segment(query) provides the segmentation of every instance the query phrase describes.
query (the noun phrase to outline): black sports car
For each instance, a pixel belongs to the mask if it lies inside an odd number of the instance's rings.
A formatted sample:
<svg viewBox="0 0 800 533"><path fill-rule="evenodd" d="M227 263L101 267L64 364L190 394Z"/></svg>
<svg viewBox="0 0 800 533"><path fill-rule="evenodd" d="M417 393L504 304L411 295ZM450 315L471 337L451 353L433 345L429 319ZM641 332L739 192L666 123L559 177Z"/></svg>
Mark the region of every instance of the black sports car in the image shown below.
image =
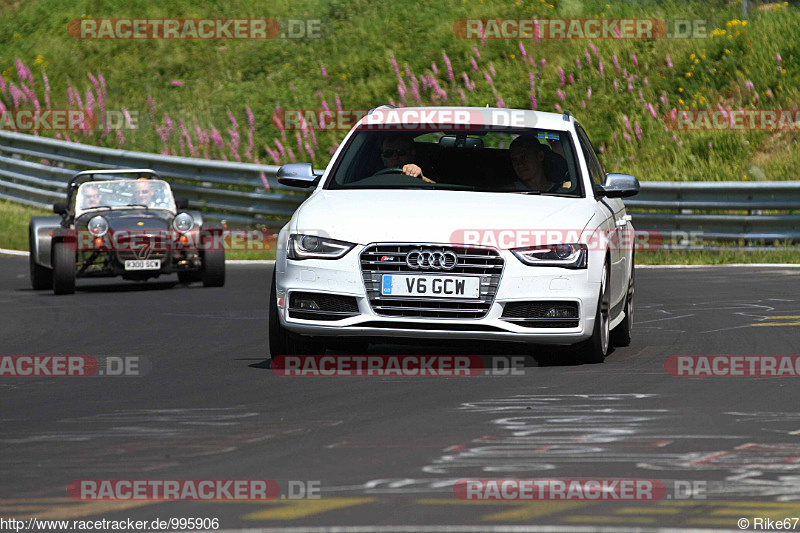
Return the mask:
<svg viewBox="0 0 800 533"><path fill-rule="evenodd" d="M53 209L60 216L32 217L29 228L31 285L36 290L52 288L57 295L74 293L76 277L121 277L132 280L144 280L166 274L177 273L181 283L200 281L207 287L223 287L225 279L225 259L221 223L204 223L202 213L184 210L186 202L176 202L168 183L162 180L156 172L148 169L82 171L75 175L68 184L66 202L54 204Z"/></svg>

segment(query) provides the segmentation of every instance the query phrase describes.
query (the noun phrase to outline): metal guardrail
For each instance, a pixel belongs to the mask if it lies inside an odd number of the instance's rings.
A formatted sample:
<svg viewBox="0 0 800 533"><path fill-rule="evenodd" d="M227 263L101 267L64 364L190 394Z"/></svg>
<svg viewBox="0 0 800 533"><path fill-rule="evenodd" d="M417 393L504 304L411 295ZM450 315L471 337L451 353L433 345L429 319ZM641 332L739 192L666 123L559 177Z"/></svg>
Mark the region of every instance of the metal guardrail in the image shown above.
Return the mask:
<svg viewBox="0 0 800 533"><path fill-rule="evenodd" d="M307 196L307 192L283 186L276 180L277 166L199 159L104 148L19 133L0 131L0 198L47 209L55 202L63 201L67 182L80 169L152 168L169 181L177 197L187 198L190 208L204 211L207 217L245 224L261 224L273 230L281 228L299 205Z"/></svg>
<svg viewBox="0 0 800 533"><path fill-rule="evenodd" d="M643 182L640 194L624 201L632 216L635 229L657 230L666 233L695 233L701 241L763 241L767 244L777 241L800 241L800 181L759 181L755 182Z"/></svg>
<svg viewBox="0 0 800 533"><path fill-rule="evenodd" d="M171 156L97 147L18 133L0 131L0 198L49 209L52 203L63 199L66 184L77 169L152 168L169 180L178 197L188 198L191 208L206 212L208 217L246 224L261 224L278 231L308 194L280 185L275 176L279 167ZM760 182L642 182L640 194L625 201L637 230L655 230L667 235L688 235L703 241L746 241L750 243L782 241L800 241L800 181Z"/></svg>

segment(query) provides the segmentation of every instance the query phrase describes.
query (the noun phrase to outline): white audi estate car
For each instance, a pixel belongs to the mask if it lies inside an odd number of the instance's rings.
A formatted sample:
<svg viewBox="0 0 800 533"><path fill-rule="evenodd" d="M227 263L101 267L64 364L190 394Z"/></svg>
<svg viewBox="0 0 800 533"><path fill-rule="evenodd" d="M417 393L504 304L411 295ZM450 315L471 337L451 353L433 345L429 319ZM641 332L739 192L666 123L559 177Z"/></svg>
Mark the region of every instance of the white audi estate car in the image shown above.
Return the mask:
<svg viewBox="0 0 800 533"><path fill-rule="evenodd" d="M270 301L269 341L271 356L321 354L326 349L411 338L424 345L427 339L473 339L576 346L586 362L602 362L611 347L629 345L633 320L634 274L633 228L621 198L637 194L640 183L631 175L606 173L585 131L572 115L521 110L457 107L394 108L382 105L363 117L347 135L320 176L306 162L281 166L277 180L287 186L315 188L279 234Z"/></svg>

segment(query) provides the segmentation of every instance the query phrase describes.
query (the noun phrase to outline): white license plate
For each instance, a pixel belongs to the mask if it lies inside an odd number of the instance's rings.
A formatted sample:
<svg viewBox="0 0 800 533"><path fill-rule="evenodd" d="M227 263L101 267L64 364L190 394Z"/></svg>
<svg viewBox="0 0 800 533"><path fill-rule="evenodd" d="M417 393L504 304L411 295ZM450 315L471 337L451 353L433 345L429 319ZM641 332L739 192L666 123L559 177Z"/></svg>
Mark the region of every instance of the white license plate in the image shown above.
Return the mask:
<svg viewBox="0 0 800 533"><path fill-rule="evenodd" d="M159 270L161 267L161 262L160 258L155 260L125 260L124 267L126 271L137 270Z"/></svg>
<svg viewBox="0 0 800 533"><path fill-rule="evenodd" d="M390 275L386 274L382 276L381 292L382 296L416 296L450 298L480 298L480 277L443 276L427 275Z"/></svg>

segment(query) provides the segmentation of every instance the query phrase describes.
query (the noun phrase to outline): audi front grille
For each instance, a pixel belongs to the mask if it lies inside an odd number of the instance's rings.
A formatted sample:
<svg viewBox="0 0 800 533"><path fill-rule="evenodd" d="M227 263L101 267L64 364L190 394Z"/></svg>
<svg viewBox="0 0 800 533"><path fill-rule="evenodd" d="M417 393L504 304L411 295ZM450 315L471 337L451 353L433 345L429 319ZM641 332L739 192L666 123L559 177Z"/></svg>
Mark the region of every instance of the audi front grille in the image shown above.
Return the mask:
<svg viewBox="0 0 800 533"><path fill-rule="evenodd" d="M482 248L470 248L438 244L378 244L368 246L360 255L361 270L368 299L373 311L379 316L398 317L469 319L479 319L487 314L495 298L504 266L504 260L495 250ZM480 277L480 296L475 299L416 297L408 296L385 296L381 294L382 274L456 275ZM435 268L423 261L421 267L416 253L411 260L411 267L407 262L408 254L415 251L437 253L442 262L436 260ZM454 257L447 252L455 254L455 264L450 260Z"/></svg>

